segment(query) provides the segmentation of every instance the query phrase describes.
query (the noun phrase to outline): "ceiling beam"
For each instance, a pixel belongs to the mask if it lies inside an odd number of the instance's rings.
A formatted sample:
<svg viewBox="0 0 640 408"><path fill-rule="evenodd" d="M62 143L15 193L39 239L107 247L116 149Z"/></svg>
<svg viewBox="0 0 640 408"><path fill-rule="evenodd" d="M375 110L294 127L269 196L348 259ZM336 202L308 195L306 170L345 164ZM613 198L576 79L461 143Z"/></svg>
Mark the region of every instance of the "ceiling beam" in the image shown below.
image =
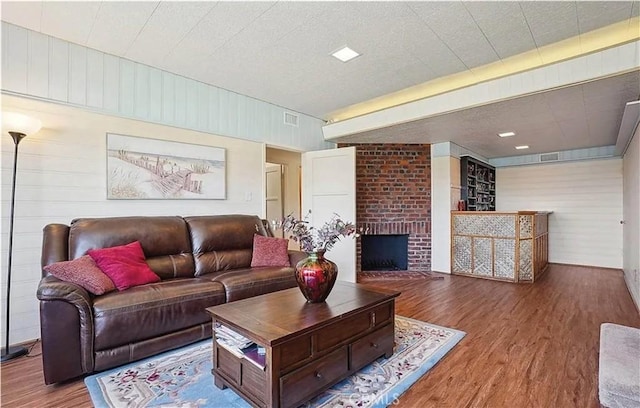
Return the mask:
<svg viewBox="0 0 640 408"><path fill-rule="evenodd" d="M640 66L640 62L637 57L640 49L640 39L636 41L615 47L508 76L473 85L445 93L377 111L323 126L324 139L329 141L338 138L409 122L434 116L498 102L563 87L587 82L638 70Z"/></svg>

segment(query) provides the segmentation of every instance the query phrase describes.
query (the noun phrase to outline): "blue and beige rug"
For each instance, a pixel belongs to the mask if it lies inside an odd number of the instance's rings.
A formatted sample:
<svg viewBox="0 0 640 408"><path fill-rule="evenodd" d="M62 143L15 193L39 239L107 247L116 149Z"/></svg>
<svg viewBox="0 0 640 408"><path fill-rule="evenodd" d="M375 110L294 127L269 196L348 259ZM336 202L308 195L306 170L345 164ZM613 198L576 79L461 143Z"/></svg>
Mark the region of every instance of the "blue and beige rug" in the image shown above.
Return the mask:
<svg viewBox="0 0 640 408"><path fill-rule="evenodd" d="M218 408L249 408L248 404L230 389L220 390L213 385L211 353L211 340L202 342L87 377L85 382L95 407L127 407ZM399 396L431 368L465 336L464 332L434 325L396 315L395 351L390 359L381 358L335 386L308 403L308 407L384 407L395 404Z"/></svg>

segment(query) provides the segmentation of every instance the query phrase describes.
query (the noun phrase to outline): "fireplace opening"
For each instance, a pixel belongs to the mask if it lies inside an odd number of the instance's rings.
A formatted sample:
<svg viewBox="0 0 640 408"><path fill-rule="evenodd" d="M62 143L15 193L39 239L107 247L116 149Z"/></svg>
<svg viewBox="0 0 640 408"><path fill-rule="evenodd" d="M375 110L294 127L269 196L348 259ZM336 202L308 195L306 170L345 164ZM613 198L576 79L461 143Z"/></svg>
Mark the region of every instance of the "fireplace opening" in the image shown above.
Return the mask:
<svg viewBox="0 0 640 408"><path fill-rule="evenodd" d="M404 234L391 234L387 235L361 235L361 270L365 271L382 270L407 270L408 266L408 235Z"/></svg>

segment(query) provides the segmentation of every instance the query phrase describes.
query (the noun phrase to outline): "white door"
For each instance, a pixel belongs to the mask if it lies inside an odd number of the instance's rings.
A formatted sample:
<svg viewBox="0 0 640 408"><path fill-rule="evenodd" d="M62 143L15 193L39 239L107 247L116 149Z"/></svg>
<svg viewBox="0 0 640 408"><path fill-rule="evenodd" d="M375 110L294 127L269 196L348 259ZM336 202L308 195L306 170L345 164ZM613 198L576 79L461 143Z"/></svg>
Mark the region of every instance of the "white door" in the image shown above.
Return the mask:
<svg viewBox="0 0 640 408"><path fill-rule="evenodd" d="M309 221L312 226L319 227L331 218L334 213L339 215L341 219L355 223L356 219L355 180L355 147L342 148L302 153L302 217L310 211ZM356 282L356 238L348 237L342 239L326 254L326 258L336 263L338 267L338 279L350 282Z"/></svg>
<svg viewBox="0 0 640 408"><path fill-rule="evenodd" d="M281 220L284 216L283 193L283 188L282 177L283 179L282 165L278 164L266 163L265 169L266 175L266 220L273 221ZM272 229L275 237L284 237L282 229L275 230L272 225Z"/></svg>

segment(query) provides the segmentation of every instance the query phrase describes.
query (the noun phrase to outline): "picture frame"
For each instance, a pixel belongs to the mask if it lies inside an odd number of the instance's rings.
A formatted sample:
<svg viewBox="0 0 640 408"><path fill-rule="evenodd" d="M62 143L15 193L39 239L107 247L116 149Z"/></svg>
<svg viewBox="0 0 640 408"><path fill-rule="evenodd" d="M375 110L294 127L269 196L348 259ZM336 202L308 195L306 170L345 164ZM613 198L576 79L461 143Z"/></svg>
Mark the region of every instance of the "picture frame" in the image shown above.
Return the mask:
<svg viewBox="0 0 640 408"><path fill-rule="evenodd" d="M124 135L113 133L106 133L107 168L107 199L122 200L161 199L226 199L226 152L225 148Z"/></svg>

